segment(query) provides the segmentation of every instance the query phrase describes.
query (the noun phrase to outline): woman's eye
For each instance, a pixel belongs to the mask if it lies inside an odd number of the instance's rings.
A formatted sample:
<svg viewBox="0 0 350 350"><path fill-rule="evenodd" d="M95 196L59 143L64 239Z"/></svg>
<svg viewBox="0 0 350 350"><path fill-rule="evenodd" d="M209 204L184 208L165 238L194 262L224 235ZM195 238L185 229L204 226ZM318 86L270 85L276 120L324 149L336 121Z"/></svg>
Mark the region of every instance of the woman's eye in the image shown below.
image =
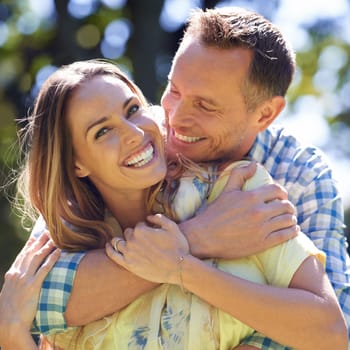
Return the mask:
<svg viewBox="0 0 350 350"><path fill-rule="evenodd" d="M102 127L104 128L99 129L95 135L95 140L99 139L101 137L106 134L109 130L107 127Z"/></svg>
<svg viewBox="0 0 350 350"><path fill-rule="evenodd" d="M136 104L131 106L130 107L127 112L127 117L129 117L136 113L136 112L140 110L140 106Z"/></svg>

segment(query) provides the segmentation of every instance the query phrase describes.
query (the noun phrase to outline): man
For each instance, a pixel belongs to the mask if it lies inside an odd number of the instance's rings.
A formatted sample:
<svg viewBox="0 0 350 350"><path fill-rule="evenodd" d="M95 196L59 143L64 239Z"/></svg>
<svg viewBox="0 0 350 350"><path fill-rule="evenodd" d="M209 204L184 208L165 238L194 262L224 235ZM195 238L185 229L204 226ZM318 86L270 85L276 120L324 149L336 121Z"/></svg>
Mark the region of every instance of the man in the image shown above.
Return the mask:
<svg viewBox="0 0 350 350"><path fill-rule="evenodd" d="M294 68L294 56L278 30L259 15L244 10L222 9L196 13L192 16L182 42L175 56L162 102L166 115L168 135L167 149L170 156L181 153L195 161L205 161L217 159L238 160L246 156L263 164L275 180L288 190L290 200L296 207L299 225L318 247L327 253L327 272L336 292L348 323L350 319L350 290L349 261L346 250L346 242L343 232L343 208L329 167L320 152L314 148L304 147L283 129L270 127L285 105L284 96L292 79ZM231 187L200 215L181 224L181 228L188 238L192 253L200 257L212 257L233 258L251 255L293 237L297 231L292 210L285 192L278 184L247 192L240 192L233 181ZM68 254L63 256L44 286L36 322L41 332L48 332L47 324L54 330L64 329L67 325L79 325L88 323L120 309L132 301L138 296L154 287L152 283L141 280L108 261L102 250L96 250L85 254ZM283 347L258 334L244 341L248 345L263 349L277 349ZM253 171L253 167L239 170L238 176L249 177ZM232 201L232 193L236 199Z"/></svg>

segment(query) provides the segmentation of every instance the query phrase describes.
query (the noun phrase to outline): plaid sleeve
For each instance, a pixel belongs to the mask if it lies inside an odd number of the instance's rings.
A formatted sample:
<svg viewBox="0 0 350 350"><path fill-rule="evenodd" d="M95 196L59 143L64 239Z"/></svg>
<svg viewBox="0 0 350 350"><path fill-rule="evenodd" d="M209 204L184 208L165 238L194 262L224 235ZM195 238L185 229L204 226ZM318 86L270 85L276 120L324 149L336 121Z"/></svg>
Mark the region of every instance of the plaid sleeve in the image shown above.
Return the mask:
<svg viewBox="0 0 350 350"><path fill-rule="evenodd" d="M67 303L71 292L76 271L81 260L84 257L85 253L73 253L63 252L51 271L46 278L42 286L37 312L32 327L32 333L37 334L37 333L48 334L55 333L66 330L67 326L64 317Z"/></svg>
<svg viewBox="0 0 350 350"><path fill-rule="evenodd" d="M339 304L342 310L349 329L348 336L350 340L350 265L349 257L347 253L347 245L346 238L343 233L336 230L321 230L319 231L313 232L309 235L317 247L325 252L327 257L326 262L326 271L330 281L331 282L337 296ZM350 348L350 341L349 342L349 350Z"/></svg>
<svg viewBox="0 0 350 350"><path fill-rule="evenodd" d="M343 228L343 215L342 202L334 185L334 181L324 175L323 177L312 183L305 189L304 196L300 202L298 210L299 215L298 220L302 231L307 234L319 250L326 252L326 272L335 291L341 308L348 326L350 325L350 263L347 251L347 243ZM251 337L246 339L244 343L263 349L288 349L257 333ZM350 338L350 328L348 337Z"/></svg>
<svg viewBox="0 0 350 350"><path fill-rule="evenodd" d="M288 347L286 347L277 343L261 334L257 332L255 332L250 336L244 339L241 343L242 344L247 345L254 346L259 349L264 350L292 350L292 348Z"/></svg>
<svg viewBox="0 0 350 350"><path fill-rule="evenodd" d="M347 251L348 246L344 231L344 209L334 176L326 158L321 151L313 147L304 147L285 129L272 127L259 134L256 142L250 153L251 157L264 165L275 180L287 189L290 201L297 207L298 221L302 231L312 240L316 247L326 253L326 271L336 293L348 326L350 326L350 261ZM251 345L262 346L261 349L269 349L269 344L272 340L264 339L262 335L253 335ZM271 349L279 349L271 345ZM350 327L349 328L349 340L350 338Z"/></svg>
<svg viewBox="0 0 350 350"><path fill-rule="evenodd" d="M301 210L297 211L303 214L298 218L302 231L306 233L317 247L326 253L326 272L338 298L339 303L341 307L348 326L350 326L350 260L347 251L348 246L346 238L344 234L344 214L342 202L337 190L335 181L331 178L331 173L323 172L317 180L309 184L304 193L301 203ZM350 328L349 330L349 340L350 338Z"/></svg>

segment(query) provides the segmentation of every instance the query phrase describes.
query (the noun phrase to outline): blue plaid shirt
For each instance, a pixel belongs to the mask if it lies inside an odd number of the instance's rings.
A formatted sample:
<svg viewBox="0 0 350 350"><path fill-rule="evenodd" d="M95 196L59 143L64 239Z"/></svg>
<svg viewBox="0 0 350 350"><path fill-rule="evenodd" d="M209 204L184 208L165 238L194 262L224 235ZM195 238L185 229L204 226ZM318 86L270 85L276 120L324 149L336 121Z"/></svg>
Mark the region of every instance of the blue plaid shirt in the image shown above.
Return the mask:
<svg viewBox="0 0 350 350"><path fill-rule="evenodd" d="M336 183L332 176L332 172L322 152L314 147L302 145L283 128L274 126L259 134L257 139L248 156L265 166L275 180L286 188L289 194L289 198L296 207L298 215L298 222L303 232L311 238L316 246L327 254L326 270L338 297L348 325L350 325L350 262L347 252L347 243L344 234L344 222L342 201L339 195ZM79 253L66 253L46 279L42 289L39 307L34 325L37 331L47 334L63 330L67 328L63 315L72 285L74 279L74 275L83 254ZM288 349L259 334L255 333L243 342L262 349Z"/></svg>

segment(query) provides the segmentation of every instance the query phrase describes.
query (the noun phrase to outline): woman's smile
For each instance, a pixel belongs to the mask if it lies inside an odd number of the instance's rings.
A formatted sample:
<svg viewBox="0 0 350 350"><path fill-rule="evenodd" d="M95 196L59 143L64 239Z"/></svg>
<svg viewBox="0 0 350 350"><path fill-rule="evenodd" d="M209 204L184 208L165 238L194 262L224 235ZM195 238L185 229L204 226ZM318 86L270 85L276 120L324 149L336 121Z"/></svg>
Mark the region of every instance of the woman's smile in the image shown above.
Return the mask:
<svg viewBox="0 0 350 350"><path fill-rule="evenodd" d="M146 146L139 151L134 154L126 160L126 162L127 166L132 167L141 167L151 162L155 155L155 151L153 145L149 142Z"/></svg>
<svg viewBox="0 0 350 350"><path fill-rule="evenodd" d="M73 145L75 152L77 176L82 177L88 176L101 193L110 193L111 189L124 192L129 191L134 192L136 188L141 191L155 184L164 178L166 171L166 162L163 147L163 140L157 124L150 118L147 108L133 91L123 82L114 77L100 76L94 78L79 88L71 99L68 111L68 120L73 138Z"/></svg>

